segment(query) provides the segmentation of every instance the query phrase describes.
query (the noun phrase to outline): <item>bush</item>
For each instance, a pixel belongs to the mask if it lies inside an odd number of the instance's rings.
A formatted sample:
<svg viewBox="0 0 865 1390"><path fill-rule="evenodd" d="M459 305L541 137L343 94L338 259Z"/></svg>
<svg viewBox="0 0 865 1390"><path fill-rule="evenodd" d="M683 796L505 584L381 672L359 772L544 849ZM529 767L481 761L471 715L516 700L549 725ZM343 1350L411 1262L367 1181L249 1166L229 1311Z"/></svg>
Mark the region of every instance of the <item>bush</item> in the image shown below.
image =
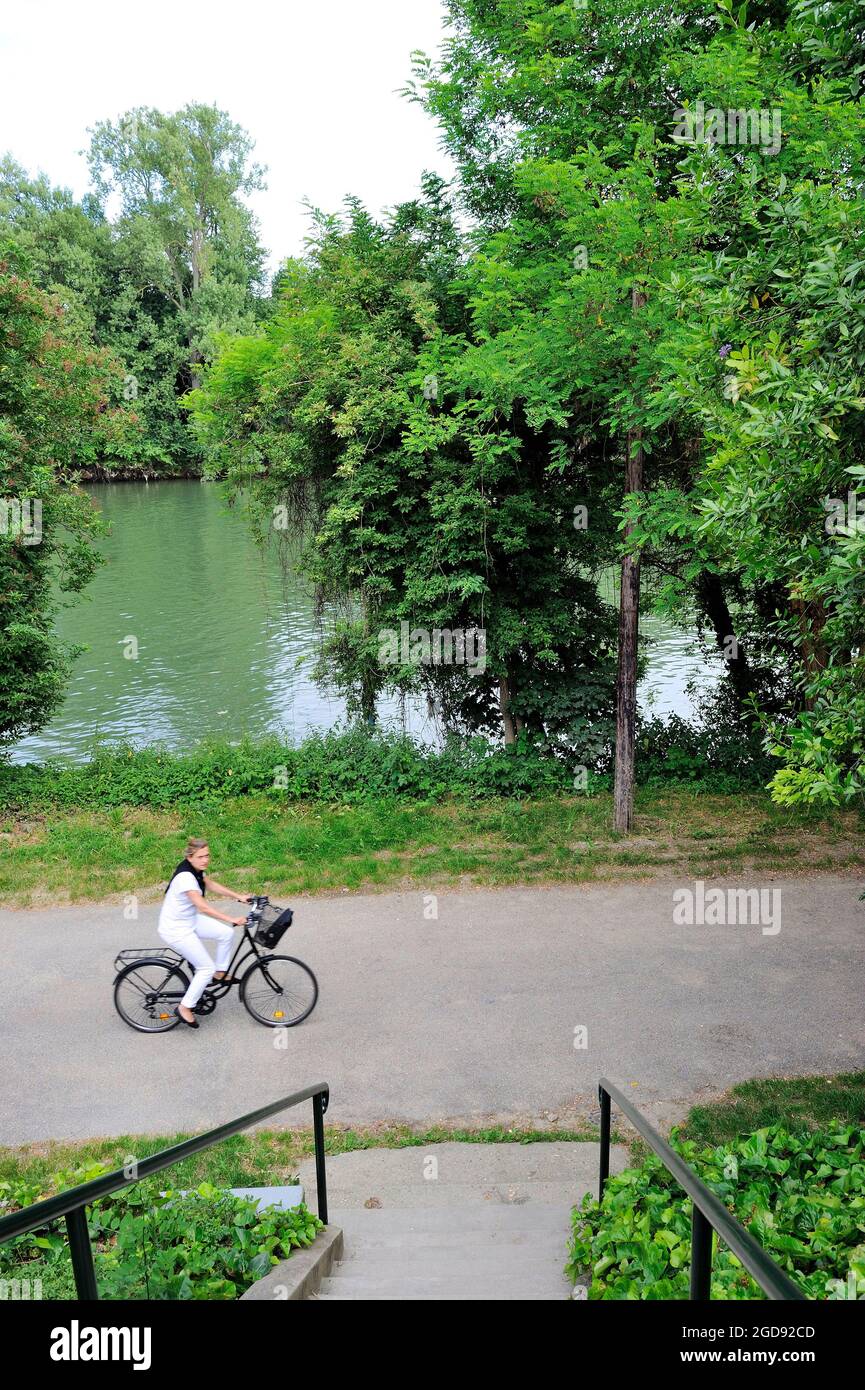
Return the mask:
<svg viewBox="0 0 865 1390"><path fill-rule="evenodd" d="M293 748L273 739L237 743L206 741L189 754L174 754L158 748L135 749L129 746L105 750L83 765L51 764L0 767L0 807L12 811L44 804L71 807L134 805L163 808L186 804L207 805L243 795L265 795L279 801L317 801L350 805L383 800L437 801L453 795L471 798L539 794L571 788L572 775L564 763L528 747L519 751L493 747L483 737L450 740L438 751L403 735L357 728L319 733Z"/></svg>
<svg viewBox="0 0 865 1390"><path fill-rule="evenodd" d="M151 1180L127 1188L88 1207L88 1220L100 1297L117 1300L235 1300L297 1247L310 1245L323 1223L303 1205L287 1211L271 1206L259 1212L255 1203L206 1183L184 1195L172 1190L162 1190ZM65 1229L44 1229L0 1246L0 1279L40 1280L42 1298L76 1298ZM0 1182L0 1209L4 1214L35 1202L46 1194L33 1184ZM51 1190L61 1191L109 1171L105 1164L54 1175Z"/></svg>
<svg viewBox="0 0 865 1390"><path fill-rule="evenodd" d="M275 738L235 743L206 740L190 753L173 753L158 747L135 748L127 745L104 749L83 765L0 763L0 810L13 813L42 807L69 808L137 806L155 808L216 805L225 800L256 794L278 801L355 805L385 801L433 801L511 797L537 797L573 792L576 761L525 740L508 749L480 737L450 737L437 749L400 733L355 727L314 734L293 748ZM713 730L694 727L674 717L667 721L652 720L641 727L638 750L638 776L647 784L709 781L717 792L765 782L767 766L748 763L749 750ZM603 767L588 769L589 792L609 786L611 773Z"/></svg>
<svg viewBox="0 0 865 1390"><path fill-rule="evenodd" d="M735 702L728 686L722 685L703 698L693 721L686 721L675 715L640 720L637 741L637 777L641 784L652 786L666 783L707 782L715 792L724 793L747 787L765 786L778 765L766 752L761 732L755 720L749 719Z"/></svg>
<svg viewBox="0 0 865 1390"><path fill-rule="evenodd" d="M859 1126L835 1124L821 1130L794 1135L778 1124L713 1148L682 1140L673 1130L672 1145L784 1270L813 1299L865 1298L865 1157L862 1152L865 1135ZM590 1273L589 1298L596 1300L689 1298L691 1202L654 1153L640 1165L608 1180L601 1205L588 1195L574 1213L568 1272L575 1279ZM716 1241L711 1294L712 1299L760 1299L764 1296L733 1254Z"/></svg>

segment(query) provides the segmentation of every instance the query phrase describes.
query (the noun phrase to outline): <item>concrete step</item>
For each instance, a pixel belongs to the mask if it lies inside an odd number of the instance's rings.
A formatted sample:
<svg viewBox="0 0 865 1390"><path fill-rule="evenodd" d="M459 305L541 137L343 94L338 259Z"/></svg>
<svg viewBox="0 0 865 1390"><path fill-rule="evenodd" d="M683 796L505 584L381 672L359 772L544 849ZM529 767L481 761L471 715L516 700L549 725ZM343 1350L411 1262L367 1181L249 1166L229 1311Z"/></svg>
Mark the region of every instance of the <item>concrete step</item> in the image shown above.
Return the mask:
<svg viewBox="0 0 865 1390"><path fill-rule="evenodd" d="M230 1189L234 1194L257 1202L259 1210L269 1206L274 1206L288 1210L300 1205L304 1200L304 1190L303 1185L297 1185L237 1188Z"/></svg>
<svg viewBox="0 0 865 1390"><path fill-rule="evenodd" d="M401 1250L392 1249L372 1251L366 1248L354 1255L344 1259L332 1271L332 1275L355 1275L367 1270L378 1275L387 1271L403 1271L408 1275L420 1274L426 1269L433 1271L459 1267L472 1270L487 1269L493 1272L533 1266L551 1268L564 1266L566 1259L566 1247L564 1239L558 1247L551 1244L539 1248L530 1245L520 1246L507 1246L497 1242L485 1247L470 1243L461 1243L455 1238L450 1244L431 1249L427 1247L405 1247Z"/></svg>
<svg viewBox="0 0 865 1390"><path fill-rule="evenodd" d="M568 1301L573 1290L564 1273L573 1207L597 1185L598 1145L553 1141L530 1145L448 1143L421 1148L357 1151L328 1159L329 1220L344 1232L344 1257L323 1282L317 1296L323 1300L416 1301ZM313 1207L314 1166L304 1164L300 1175ZM612 1171L621 1171L627 1156L621 1147L612 1153Z"/></svg>
<svg viewBox="0 0 865 1390"><path fill-rule="evenodd" d="M314 1297L333 1302L339 1302L367 1300L373 1302L554 1302L553 1295L524 1289L518 1291L514 1289L502 1290L494 1294L482 1293L476 1289L455 1291L451 1289L446 1293L431 1293L430 1289L421 1293L407 1293L407 1291L371 1294L363 1290L358 1293L343 1294L317 1293ZM570 1297L566 1290L564 1297Z"/></svg>
<svg viewBox="0 0 865 1390"><path fill-rule="evenodd" d="M479 1186L472 1183L430 1181L409 1187L398 1182L369 1184L364 1201L372 1200L387 1209L409 1207L414 1210L422 1208L448 1208L473 1204L494 1206L547 1205L559 1206L578 1203L586 1189L581 1190L568 1182L514 1180L508 1184ZM328 1185L328 1207L343 1208L354 1205L356 1189L337 1188L333 1192ZM316 1200L311 1194L308 1198L311 1207L315 1210Z"/></svg>
<svg viewBox="0 0 865 1390"><path fill-rule="evenodd" d="M454 1142L396 1149L368 1149L337 1155L327 1159L328 1205L330 1209L362 1208L370 1199L388 1208L398 1206L411 1208L494 1203L577 1204L587 1192L597 1191L599 1159L598 1144L547 1141L531 1144L478 1144ZM315 1209L317 1199L314 1160L307 1160L300 1166L299 1179L305 1189L309 1205ZM627 1153L622 1146L613 1146L610 1171L618 1172L626 1165Z"/></svg>
<svg viewBox="0 0 865 1390"><path fill-rule="evenodd" d="M412 1259L434 1261L465 1252L476 1258L526 1260L533 1257L546 1258L565 1250L569 1228L564 1227L554 1233L502 1232L467 1232L418 1233L350 1243L341 1262L342 1266L362 1260L367 1264L399 1261L403 1252L410 1252Z"/></svg>
<svg viewBox="0 0 865 1390"><path fill-rule="evenodd" d="M519 1232L533 1234L570 1232L571 1204L550 1205L544 1204L509 1205L488 1203L429 1208L336 1209L329 1212L329 1221L345 1231L347 1241L362 1240L364 1244L377 1239L402 1238L414 1233L471 1232L504 1234Z"/></svg>

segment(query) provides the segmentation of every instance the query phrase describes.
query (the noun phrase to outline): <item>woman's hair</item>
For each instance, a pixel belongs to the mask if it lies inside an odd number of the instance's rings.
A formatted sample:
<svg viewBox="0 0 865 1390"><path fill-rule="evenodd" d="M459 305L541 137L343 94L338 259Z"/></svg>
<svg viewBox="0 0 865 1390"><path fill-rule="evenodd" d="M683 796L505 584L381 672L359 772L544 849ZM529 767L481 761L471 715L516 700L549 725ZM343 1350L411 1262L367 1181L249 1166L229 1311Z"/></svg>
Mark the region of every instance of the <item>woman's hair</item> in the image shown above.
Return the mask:
<svg viewBox="0 0 865 1390"><path fill-rule="evenodd" d="M186 845L185 854L185 858L189 859L191 855L208 846L208 840L199 838L189 838Z"/></svg>

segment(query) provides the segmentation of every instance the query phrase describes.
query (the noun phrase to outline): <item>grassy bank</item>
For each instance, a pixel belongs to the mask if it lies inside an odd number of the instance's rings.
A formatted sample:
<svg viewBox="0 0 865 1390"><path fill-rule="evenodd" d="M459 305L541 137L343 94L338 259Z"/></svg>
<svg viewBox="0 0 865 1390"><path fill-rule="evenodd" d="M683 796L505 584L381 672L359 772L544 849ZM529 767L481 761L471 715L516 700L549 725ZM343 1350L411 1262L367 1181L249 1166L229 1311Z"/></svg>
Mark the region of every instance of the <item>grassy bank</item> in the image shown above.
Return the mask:
<svg viewBox="0 0 865 1390"><path fill-rule="evenodd" d="M741 1083L715 1102L692 1108L679 1132L686 1139L714 1145L780 1122L797 1131L816 1130L833 1122L865 1124L865 1071L826 1077L768 1078ZM176 1187L192 1188L204 1182L223 1187L285 1184L296 1179L301 1162L315 1153L311 1128L274 1130L262 1129L230 1138L211 1149L190 1157L171 1170L170 1181ZM167 1135L132 1135L76 1141L54 1141L0 1149L0 1182L32 1184L50 1196L52 1176L61 1171L100 1164L121 1168L131 1155L140 1160L192 1136L185 1132ZM390 1122L368 1127L325 1126L326 1152L331 1155L376 1148L421 1147L444 1142L490 1143L597 1142L596 1128L570 1129L553 1125L538 1129L501 1126L481 1128L415 1127ZM641 1141L633 1140L635 1158L643 1151ZM626 1136L614 1130L613 1139L623 1143Z"/></svg>
<svg viewBox="0 0 865 1390"><path fill-rule="evenodd" d="M861 816L852 810L820 816L777 808L762 791L716 796L703 789L671 787L640 790L634 834L624 838L612 829L611 794L425 803L373 800L357 806L286 803L259 794L224 800L216 806L37 809L0 818L0 903L7 906L33 906L72 901L101 900L116 894L156 895L180 856L187 833L211 838L214 871L238 887L284 896L384 889L605 881L676 875L697 878L755 870L789 872L865 868Z"/></svg>
<svg viewBox="0 0 865 1390"><path fill-rule="evenodd" d="M221 1187L281 1185L295 1181L301 1162L314 1154L313 1129L259 1130L233 1137L174 1166L169 1173L172 1187L191 1188L205 1182ZM133 1156L140 1160L191 1137L187 1132L163 1136L122 1136L118 1138L34 1144L12 1149L0 1149L0 1183L24 1183L40 1187L41 1195L51 1195L55 1173L106 1163L110 1169L122 1167ZM440 1126L426 1129L385 1123L365 1128L326 1127L326 1152L331 1155L378 1148L424 1147L443 1142L490 1143L538 1143L558 1141L596 1141L596 1131L549 1128L540 1130L501 1127L469 1129Z"/></svg>
<svg viewBox="0 0 865 1390"><path fill-rule="evenodd" d="M833 1122L865 1126L865 1071L825 1077L819 1076L752 1080L735 1086L720 1101L692 1108L681 1131L684 1138L711 1145L723 1144L739 1135L781 1123L791 1130L817 1130Z"/></svg>

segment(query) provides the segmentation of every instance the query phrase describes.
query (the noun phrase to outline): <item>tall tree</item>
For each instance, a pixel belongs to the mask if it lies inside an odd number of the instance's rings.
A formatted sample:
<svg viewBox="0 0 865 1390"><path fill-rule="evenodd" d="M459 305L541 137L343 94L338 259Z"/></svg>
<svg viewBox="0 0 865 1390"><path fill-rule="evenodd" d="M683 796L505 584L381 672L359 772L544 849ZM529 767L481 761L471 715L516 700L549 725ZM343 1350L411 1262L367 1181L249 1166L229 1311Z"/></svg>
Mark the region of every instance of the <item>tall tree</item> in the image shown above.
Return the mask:
<svg viewBox="0 0 865 1390"><path fill-rule="evenodd" d="M332 678L366 715L383 687L426 692L451 727L558 740L567 732L603 746L611 729L613 620L593 580L603 529L575 525L576 507L596 509L590 474L549 420L535 420L516 394L510 362L466 305L475 288L463 283L463 250L439 180L426 179L424 199L401 208L382 226L353 202L346 225L324 217L307 260L282 277L282 302L264 337L228 344L194 400L213 461L237 487L249 486L270 509L311 507L314 518L302 564L325 599L350 605L325 648ZM464 632L475 647L467 659L438 662L423 657L421 634ZM381 632L404 632L390 659L383 655Z"/></svg>
<svg viewBox="0 0 865 1390"><path fill-rule="evenodd" d="M97 511L76 483L80 470L102 453L117 451L124 433L135 427L134 414L124 409L121 397L123 367L107 353L95 350L60 300L35 288L26 277L27 264L19 249L7 244L0 255L0 747L41 728L64 697L72 651L59 640L52 625L63 596L79 592L91 578L99 558L93 542L100 529Z"/></svg>
<svg viewBox="0 0 865 1390"><path fill-rule="evenodd" d="M188 385L198 386L200 365L216 331L251 327L256 317L250 296L263 285L263 252L258 242L255 219L240 197L263 187L263 169L251 160L253 143L247 133L216 107L192 103L177 113L166 114L151 108L135 108L115 122L99 122L93 131L88 159L94 186L103 204L112 192L120 196L122 216L158 253L163 273L157 287L177 312L186 339Z"/></svg>

